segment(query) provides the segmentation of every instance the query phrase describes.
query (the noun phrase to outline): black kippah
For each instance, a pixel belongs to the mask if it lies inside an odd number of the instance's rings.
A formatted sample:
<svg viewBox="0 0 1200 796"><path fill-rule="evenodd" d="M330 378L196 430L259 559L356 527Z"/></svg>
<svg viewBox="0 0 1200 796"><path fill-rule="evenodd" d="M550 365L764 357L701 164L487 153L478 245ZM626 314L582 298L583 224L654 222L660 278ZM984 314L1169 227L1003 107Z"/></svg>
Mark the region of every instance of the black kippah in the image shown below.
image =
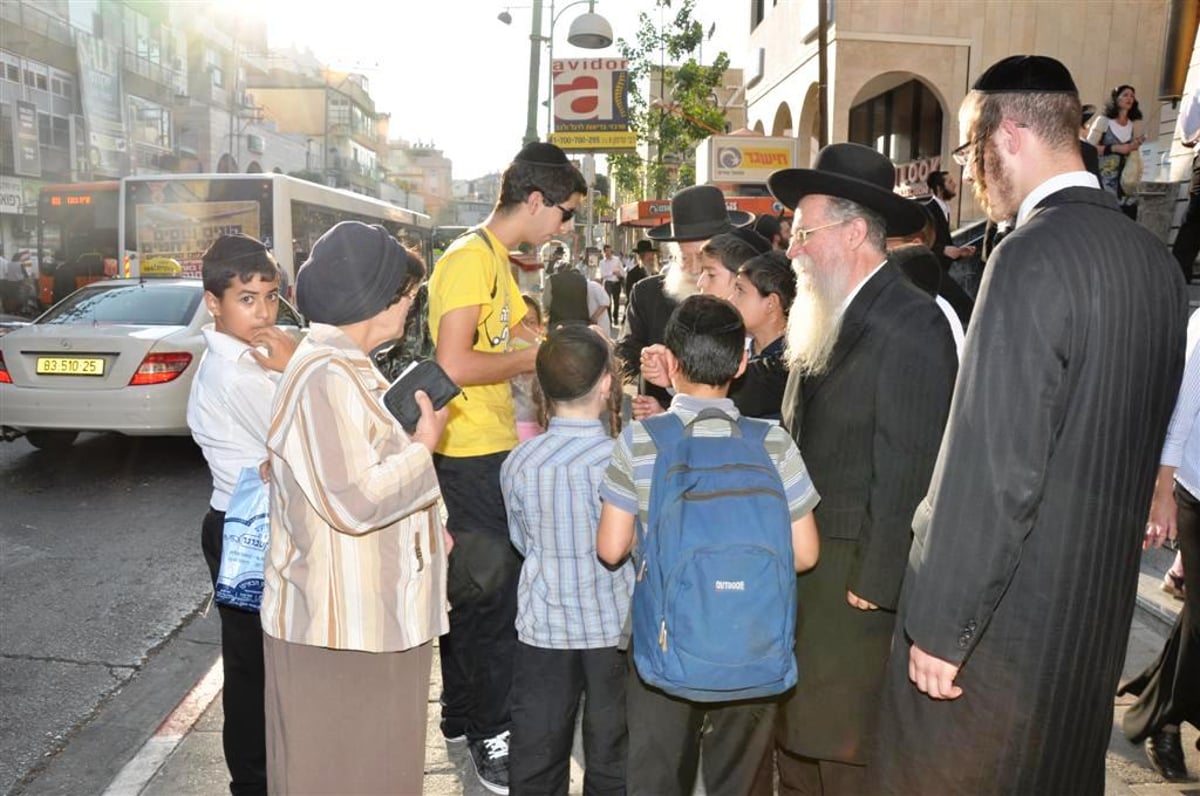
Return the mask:
<svg viewBox="0 0 1200 796"><path fill-rule="evenodd" d="M202 255L202 261L220 263L236 260L247 257L261 255L268 252L267 248L261 241L242 233L223 234L216 239Z"/></svg>
<svg viewBox="0 0 1200 796"><path fill-rule="evenodd" d="M772 250L772 244L768 239L758 232L748 226L735 228L728 233L746 243L758 254L763 254ZM776 221L775 227L778 232L778 222ZM769 216L764 216L761 218L772 218Z"/></svg>
<svg viewBox="0 0 1200 796"><path fill-rule="evenodd" d="M570 164L563 150L552 144L534 141L524 146L513 160L517 161L545 166L569 166Z"/></svg>
<svg viewBox="0 0 1200 796"><path fill-rule="evenodd" d="M981 74L974 84L972 90L983 93L1079 93L1068 69L1059 61L1051 57L1034 55L1013 55L998 61Z"/></svg>

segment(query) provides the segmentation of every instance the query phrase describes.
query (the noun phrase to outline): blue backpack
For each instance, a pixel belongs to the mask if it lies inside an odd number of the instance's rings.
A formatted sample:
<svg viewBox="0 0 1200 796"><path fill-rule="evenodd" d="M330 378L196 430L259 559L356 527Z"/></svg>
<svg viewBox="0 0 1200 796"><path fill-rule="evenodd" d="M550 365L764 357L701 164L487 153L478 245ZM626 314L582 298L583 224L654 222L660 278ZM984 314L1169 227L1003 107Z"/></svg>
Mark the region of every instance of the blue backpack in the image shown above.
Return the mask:
<svg viewBox="0 0 1200 796"><path fill-rule="evenodd" d="M769 423L744 418L735 421L717 409L706 409L685 426L676 414L667 413L642 421L657 450L646 527L638 523L637 580L632 602L634 663L643 681L669 694L699 703L777 696L797 683L794 641L796 617L796 578L791 537L791 518L782 480L764 445ZM697 422L719 418L735 426L730 437L693 436Z"/></svg>

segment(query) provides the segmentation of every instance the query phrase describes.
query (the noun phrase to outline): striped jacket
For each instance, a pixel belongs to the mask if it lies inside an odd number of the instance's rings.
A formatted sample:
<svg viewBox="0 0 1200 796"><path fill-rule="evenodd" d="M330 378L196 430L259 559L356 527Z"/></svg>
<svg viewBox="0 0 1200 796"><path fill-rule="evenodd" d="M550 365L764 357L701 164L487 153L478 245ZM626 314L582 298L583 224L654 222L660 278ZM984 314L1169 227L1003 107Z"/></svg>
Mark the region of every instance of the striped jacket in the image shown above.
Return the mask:
<svg viewBox="0 0 1200 796"><path fill-rule="evenodd" d="M379 402L386 384L362 351L336 327L313 323L309 336L297 349L277 390L267 445L271 467L271 537L265 569L265 585L261 614L264 633L292 643L377 653L413 648L447 631L446 557L441 534L440 492L430 452L412 441Z"/></svg>

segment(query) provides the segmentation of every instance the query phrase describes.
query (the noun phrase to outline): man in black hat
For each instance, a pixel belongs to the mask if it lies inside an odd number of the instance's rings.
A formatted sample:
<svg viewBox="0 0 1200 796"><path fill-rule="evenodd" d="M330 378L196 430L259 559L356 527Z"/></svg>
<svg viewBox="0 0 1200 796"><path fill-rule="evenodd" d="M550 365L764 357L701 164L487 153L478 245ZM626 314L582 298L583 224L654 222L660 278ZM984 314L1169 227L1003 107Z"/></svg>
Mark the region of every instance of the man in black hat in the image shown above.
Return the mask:
<svg viewBox="0 0 1200 796"><path fill-rule="evenodd" d="M525 306L510 269L508 252L524 242L537 248L566 229L587 189L586 182L557 146L536 141L523 148L503 174L498 202L482 226L457 239L440 259L429 284L429 323L438 362L464 392L448 404L451 416L434 458L447 514L447 529L456 541L450 559L450 631L440 642L443 685L441 730L448 742L466 741L479 781L494 793L508 793L509 696L516 643L515 624L520 563L508 540L507 517L499 482L500 466L517 442L510 378L534 370L537 344L510 351L509 336L522 334ZM488 584L489 589L464 587L471 584Z"/></svg>
<svg viewBox="0 0 1200 796"><path fill-rule="evenodd" d="M1014 229L992 256L973 316L949 420L928 494L914 518L914 539L881 706L878 740L870 769L874 793L1100 793L1105 787L1105 754L1112 728L1113 696L1121 670L1135 597L1141 540L1161 448L1182 370L1187 303L1179 270L1159 240L1126 217L1083 166L1077 139L1080 105L1072 76L1060 62L1044 56L1011 56L986 69L964 101L959 116L963 145L956 151L991 218L1016 218Z"/></svg>
<svg viewBox="0 0 1200 796"><path fill-rule="evenodd" d="M700 250L711 237L753 222L753 215L743 211L727 210L723 193L715 186L701 185L681 189L671 199L671 221L651 229L646 233L651 240L671 243L674 260L666 273L643 279L630 291L623 334L616 347L626 381L641 382L641 354L645 347L662 343L667 320L678 302L697 292L696 284L701 270L698 258ZM633 399L633 416L640 419L664 411L671 401L666 389L648 383L640 386L640 394Z"/></svg>
<svg viewBox="0 0 1200 796"><path fill-rule="evenodd" d="M767 186L781 203L796 210L789 254L798 277L797 297L789 313L786 357L791 371L782 406L783 422L797 442L823 499L815 513L821 537L821 562L799 578L796 649L801 681L780 711L778 760L781 793L862 793L866 758L908 550L911 516L927 486L947 412L957 363L950 327L934 301L887 261L886 237L913 233L925 225L925 217L916 204L892 192L895 167L885 156L865 146L845 142L823 148L812 169L788 169L772 173Z"/></svg>
<svg viewBox="0 0 1200 796"><path fill-rule="evenodd" d="M631 295L634 287L644 278L658 273L657 253L651 241L643 239L637 242L634 252L636 260L632 267L627 271L625 279L625 293L627 302Z"/></svg>

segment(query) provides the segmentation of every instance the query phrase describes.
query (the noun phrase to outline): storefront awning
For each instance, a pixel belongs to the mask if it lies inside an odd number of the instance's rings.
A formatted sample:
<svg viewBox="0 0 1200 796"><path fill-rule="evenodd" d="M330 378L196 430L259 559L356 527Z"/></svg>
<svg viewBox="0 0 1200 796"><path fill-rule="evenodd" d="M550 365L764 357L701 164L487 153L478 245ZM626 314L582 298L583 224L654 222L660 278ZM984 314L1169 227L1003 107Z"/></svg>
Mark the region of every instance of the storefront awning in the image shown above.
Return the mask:
<svg viewBox="0 0 1200 796"><path fill-rule="evenodd" d="M618 211L617 222L619 226L647 228L670 222L670 200L656 199L623 204ZM757 217L763 215L778 215L782 213L786 216L792 216L791 211L772 197L754 197L726 196L726 206L728 210L738 210L751 213Z"/></svg>

